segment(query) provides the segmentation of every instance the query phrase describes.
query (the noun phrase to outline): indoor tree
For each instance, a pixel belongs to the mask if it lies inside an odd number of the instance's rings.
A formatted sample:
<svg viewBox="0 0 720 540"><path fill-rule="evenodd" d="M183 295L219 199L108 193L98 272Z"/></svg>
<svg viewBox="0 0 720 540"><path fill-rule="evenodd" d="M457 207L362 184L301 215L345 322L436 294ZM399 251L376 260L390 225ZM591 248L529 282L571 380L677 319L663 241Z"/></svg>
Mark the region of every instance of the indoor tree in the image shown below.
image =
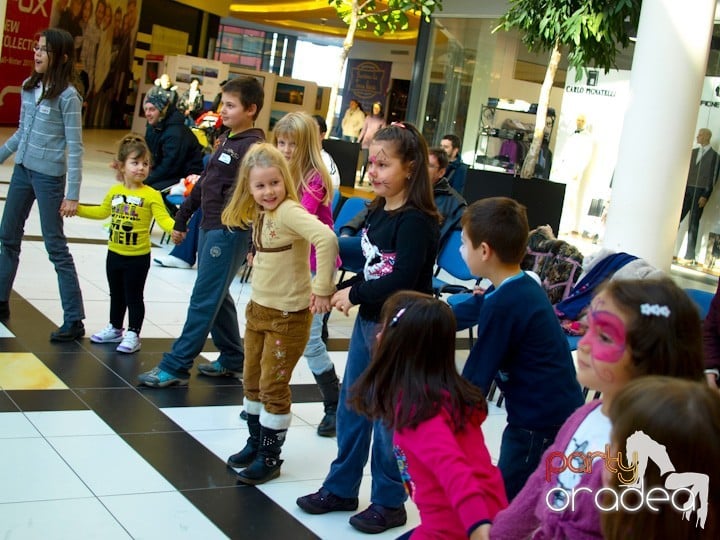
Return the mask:
<svg viewBox="0 0 720 540"><path fill-rule="evenodd" d="M615 59L619 48L625 48L629 45L632 29L637 28L642 0L509 0L510 8L502 17L500 25L495 29L520 30L523 42L530 51L550 51L550 58L539 96L535 128L531 145L521 171L521 178L533 178L545 128L550 92L562 53L566 51L569 65L575 68L577 78L581 77L584 68L593 66L608 71L615 66Z"/></svg>
<svg viewBox="0 0 720 540"><path fill-rule="evenodd" d="M369 0L328 0L329 4L334 7L338 15L348 27L339 58L338 77L331 90L328 111L326 121L328 128L328 133L332 132L338 91L345 62L354 43L355 34L357 30L371 30L377 36L401 30L405 30L409 27L408 12L414 12L420 14L427 22L435 9L442 10L442 0L387 0L383 1Z"/></svg>

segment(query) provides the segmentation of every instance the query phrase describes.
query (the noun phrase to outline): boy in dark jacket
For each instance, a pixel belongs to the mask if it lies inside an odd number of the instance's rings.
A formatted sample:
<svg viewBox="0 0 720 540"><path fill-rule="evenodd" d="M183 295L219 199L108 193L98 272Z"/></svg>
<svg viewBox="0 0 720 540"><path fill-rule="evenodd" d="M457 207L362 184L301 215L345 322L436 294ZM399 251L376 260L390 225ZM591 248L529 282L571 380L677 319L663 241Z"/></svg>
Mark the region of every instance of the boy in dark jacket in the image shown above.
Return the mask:
<svg viewBox="0 0 720 540"><path fill-rule="evenodd" d="M249 240L248 229L227 228L221 221L221 213L235 185L239 165L250 146L265 139L263 131L253 127L264 101L263 88L254 77L240 77L229 81L222 87L222 119L229 132L221 136L205 171L175 216L175 226L171 236L176 243L184 239L188 220L199 207L203 211L198 249L198 273L191 297L186 320L181 336L174 342L171 352L164 353L160 365L139 376L140 384L160 388L172 385L187 385L195 357L201 352L209 332L220 354L218 361L202 364L198 368L203 375L242 377L244 358L243 345L240 337L235 304L229 292L230 285L246 257Z"/></svg>

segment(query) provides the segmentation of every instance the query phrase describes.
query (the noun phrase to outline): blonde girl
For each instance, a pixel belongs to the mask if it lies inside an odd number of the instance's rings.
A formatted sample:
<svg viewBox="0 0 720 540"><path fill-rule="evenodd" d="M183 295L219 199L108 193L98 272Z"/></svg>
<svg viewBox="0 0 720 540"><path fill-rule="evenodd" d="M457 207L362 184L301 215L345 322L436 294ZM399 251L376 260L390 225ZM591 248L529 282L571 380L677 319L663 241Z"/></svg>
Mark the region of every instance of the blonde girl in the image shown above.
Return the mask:
<svg viewBox="0 0 720 540"><path fill-rule="evenodd" d="M133 353L140 349L141 345L139 337L145 313L143 292L150 264L151 245L149 231L153 218L168 233L173 230L174 220L170 216L159 192L143 183L149 173L151 154L143 138L133 133L122 138L113 166L117 171L118 184L111 187L100 206L78 205L78 216L94 219L106 219L109 215L111 219L106 267L111 300L110 305L110 322L106 327L91 336L91 341L95 343L119 343L116 350L122 353ZM128 311L128 330L124 333L123 322Z"/></svg>
<svg viewBox="0 0 720 540"><path fill-rule="evenodd" d="M242 469L238 474L239 481L248 484L260 484L279 476L282 462L279 458L291 419L291 395L289 383L293 370L307 343L313 313L324 313L330 311L330 298L335 289L334 276L338 248L335 233L306 211L299 202L293 178L283 155L272 144L260 143L250 148L241 165L235 190L222 215L223 224L233 227L253 226L253 241L255 249L252 295L246 310L245 355L243 383L245 408L250 435L244 448L228 458L228 466ZM309 261L309 244L316 247L317 269L315 277L311 280Z"/></svg>
<svg viewBox="0 0 720 540"><path fill-rule="evenodd" d="M303 112L293 112L287 114L277 122L273 131L275 145L288 161L290 173L295 181L300 202L307 211L315 216L332 230L334 225L330 203L333 189L330 177L322 159L317 125L312 117ZM318 436L334 437L336 433L336 414L339 396L339 381L334 367L322 338L323 314L314 314L309 339L303 355L307 359L308 365L315 378L323 398L324 416L317 429ZM317 271L315 252L311 248L310 259L310 269L313 274Z"/></svg>

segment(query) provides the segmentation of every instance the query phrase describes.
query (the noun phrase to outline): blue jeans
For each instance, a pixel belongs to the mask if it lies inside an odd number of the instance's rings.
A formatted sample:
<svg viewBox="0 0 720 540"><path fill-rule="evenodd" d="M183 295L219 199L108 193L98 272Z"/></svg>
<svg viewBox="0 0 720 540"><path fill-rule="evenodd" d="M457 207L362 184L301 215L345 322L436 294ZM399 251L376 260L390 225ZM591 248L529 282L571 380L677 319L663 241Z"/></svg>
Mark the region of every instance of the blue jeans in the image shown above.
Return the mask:
<svg viewBox="0 0 720 540"><path fill-rule="evenodd" d="M177 245L171 250L169 254L178 258L186 262L191 266L195 264L196 260L196 254L198 250L198 245L200 229L200 223L202 220L202 210L198 209L193 214L187 225L187 234L183 242Z"/></svg>
<svg viewBox="0 0 720 540"><path fill-rule="evenodd" d="M524 486L527 480L537 467L544 452L553 442L559 430L560 426L538 430L529 430L513 426L507 425L503 433L502 437L498 467L501 472L505 486L508 500L512 500Z"/></svg>
<svg viewBox="0 0 720 540"><path fill-rule="evenodd" d="M186 377L196 357L203 349L208 333L212 334L213 342L220 352L219 362L227 369L240 372L243 368L244 358L243 346L240 336L236 308L232 297L229 292L229 288L247 254L249 232L245 230L231 230L227 229L205 230L201 229L199 237L199 256L197 276L191 296L186 319L181 336L174 342L171 352L164 354L159 366L162 370L176 377Z"/></svg>
<svg viewBox="0 0 720 540"><path fill-rule="evenodd" d="M63 219L60 215L59 210L64 197L65 181L64 176L55 177L33 171L17 163L12 174L0 227L0 300L7 301L17 272L25 223L29 215L33 202L37 200L40 217L41 229L46 251L55 268L64 315L64 322L75 322L85 318L82 297L76 270L63 229Z"/></svg>
<svg viewBox="0 0 720 540"><path fill-rule="evenodd" d="M350 343L337 414L337 433L338 453L322 486L339 497L349 498L358 496L364 466L367 462L372 434L372 448L371 469L372 477L371 502L388 507L400 507L407 497L393 453L392 434L380 421L371 421L348 407L347 400L347 392L369 365L372 347L375 342L378 329L377 323L366 320L357 315Z"/></svg>
<svg viewBox="0 0 720 540"><path fill-rule="evenodd" d="M329 355L325 344L322 339L322 330L324 314L313 314L309 339L305 347L303 354L306 359L311 372L315 375L319 375L335 368Z"/></svg>

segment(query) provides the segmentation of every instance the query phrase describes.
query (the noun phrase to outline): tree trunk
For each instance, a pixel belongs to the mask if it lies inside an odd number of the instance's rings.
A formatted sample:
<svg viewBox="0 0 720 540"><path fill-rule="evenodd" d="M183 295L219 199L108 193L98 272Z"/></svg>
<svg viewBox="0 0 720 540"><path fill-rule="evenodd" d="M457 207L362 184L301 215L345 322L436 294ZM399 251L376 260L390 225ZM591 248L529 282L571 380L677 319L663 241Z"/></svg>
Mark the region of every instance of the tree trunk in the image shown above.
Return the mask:
<svg viewBox="0 0 720 540"><path fill-rule="evenodd" d="M550 93L561 56L559 41L556 41L550 56L550 60L546 72L539 96L534 133L532 141L527 155L524 161L520 176L524 179L531 179L534 175L539 153L545 132L547 120L547 115Z"/></svg>
<svg viewBox="0 0 720 540"><path fill-rule="evenodd" d="M328 110L326 117L327 131L328 137L331 134L334 126L336 103L338 92L344 66L350 51L354 43L354 37L357 27L359 16L359 6L357 0L352 0L352 14L347 33L343 42L343 48L339 58L337 77L332 87L329 101Z"/></svg>

